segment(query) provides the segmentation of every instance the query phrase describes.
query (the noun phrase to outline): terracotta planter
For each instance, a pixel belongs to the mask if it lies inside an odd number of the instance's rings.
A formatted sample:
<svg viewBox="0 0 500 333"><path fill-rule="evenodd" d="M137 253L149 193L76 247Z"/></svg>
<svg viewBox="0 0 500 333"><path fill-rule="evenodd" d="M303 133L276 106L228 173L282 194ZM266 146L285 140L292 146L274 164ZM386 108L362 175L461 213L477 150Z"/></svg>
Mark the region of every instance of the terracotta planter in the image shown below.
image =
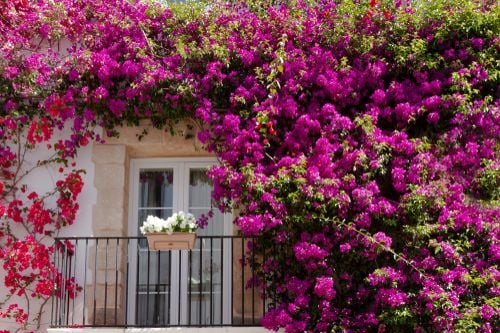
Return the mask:
<svg viewBox="0 0 500 333"><path fill-rule="evenodd" d="M196 234L187 232L175 232L171 234L163 233L147 233L146 236L148 240L148 245L151 250L167 251L170 250L188 250L193 249L196 238Z"/></svg>

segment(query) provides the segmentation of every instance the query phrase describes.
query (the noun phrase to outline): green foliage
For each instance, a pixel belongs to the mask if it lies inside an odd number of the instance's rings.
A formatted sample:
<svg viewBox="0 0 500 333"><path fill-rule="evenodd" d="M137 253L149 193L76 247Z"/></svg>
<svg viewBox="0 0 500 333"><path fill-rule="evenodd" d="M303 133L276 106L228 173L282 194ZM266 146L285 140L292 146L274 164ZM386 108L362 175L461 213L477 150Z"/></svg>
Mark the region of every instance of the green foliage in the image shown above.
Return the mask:
<svg viewBox="0 0 500 333"><path fill-rule="evenodd" d="M486 165L476 178L476 181L478 185L481 196L484 200L490 201L491 205L498 205L500 198L500 166L489 159L482 162Z"/></svg>

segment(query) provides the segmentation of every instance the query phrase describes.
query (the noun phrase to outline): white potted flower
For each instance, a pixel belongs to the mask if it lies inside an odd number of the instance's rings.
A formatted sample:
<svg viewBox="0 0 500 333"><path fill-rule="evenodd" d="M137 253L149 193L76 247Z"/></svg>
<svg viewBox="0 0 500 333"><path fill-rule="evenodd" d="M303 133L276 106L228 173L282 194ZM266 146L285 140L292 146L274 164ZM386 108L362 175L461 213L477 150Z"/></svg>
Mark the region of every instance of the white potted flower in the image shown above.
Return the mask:
<svg viewBox="0 0 500 333"><path fill-rule="evenodd" d="M149 248L155 250L193 249L196 237L196 230L199 228L197 222L193 214L180 211L167 218L166 220L155 216L149 215L140 228L141 233L147 236Z"/></svg>

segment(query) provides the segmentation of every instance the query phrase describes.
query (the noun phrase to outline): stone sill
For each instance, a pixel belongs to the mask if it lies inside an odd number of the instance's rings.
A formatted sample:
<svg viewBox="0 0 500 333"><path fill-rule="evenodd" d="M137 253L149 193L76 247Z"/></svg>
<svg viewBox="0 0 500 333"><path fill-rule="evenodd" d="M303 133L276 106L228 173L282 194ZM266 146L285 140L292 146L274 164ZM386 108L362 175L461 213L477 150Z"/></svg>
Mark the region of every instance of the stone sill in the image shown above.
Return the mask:
<svg viewBox="0 0 500 333"><path fill-rule="evenodd" d="M47 333L95 333L99 332L106 333L234 333L268 333L271 332L261 327L171 327L169 328L51 328L47 329Z"/></svg>

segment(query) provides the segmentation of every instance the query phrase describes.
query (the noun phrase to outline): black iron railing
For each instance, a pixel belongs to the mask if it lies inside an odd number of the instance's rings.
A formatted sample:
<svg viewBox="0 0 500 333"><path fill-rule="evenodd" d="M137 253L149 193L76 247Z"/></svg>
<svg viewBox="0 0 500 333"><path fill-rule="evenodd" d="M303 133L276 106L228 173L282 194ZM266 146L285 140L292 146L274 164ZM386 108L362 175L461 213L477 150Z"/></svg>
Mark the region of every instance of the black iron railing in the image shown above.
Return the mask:
<svg viewBox="0 0 500 333"><path fill-rule="evenodd" d="M58 287L58 297L53 297L51 327L138 327L205 326L258 326L268 304L253 279L252 263L261 258L252 252L254 239L237 236L199 236L192 250L153 251L148 249L146 239L141 237L77 237L57 238L54 260L60 275L54 280Z"/></svg>

